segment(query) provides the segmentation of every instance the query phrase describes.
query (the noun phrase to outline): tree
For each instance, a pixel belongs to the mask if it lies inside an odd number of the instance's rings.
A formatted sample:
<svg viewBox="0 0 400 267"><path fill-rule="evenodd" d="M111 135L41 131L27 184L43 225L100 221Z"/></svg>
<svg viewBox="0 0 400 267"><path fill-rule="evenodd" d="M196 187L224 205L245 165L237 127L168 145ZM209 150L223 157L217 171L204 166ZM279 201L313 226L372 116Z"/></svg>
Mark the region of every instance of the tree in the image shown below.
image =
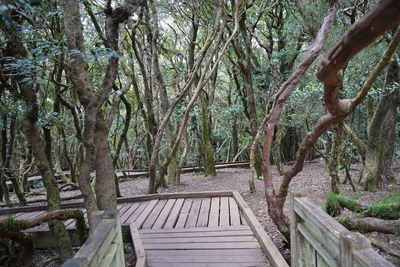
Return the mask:
<svg viewBox="0 0 400 267"><path fill-rule="evenodd" d="M47 200L50 211L60 209L61 201L57 184L52 170L50 161L46 154L45 148L46 146L44 140L36 126L39 117L38 102L36 93L36 89L32 81L33 77L27 75L23 68L18 62L28 57L28 53L25 48L19 31L20 27L24 20L18 11L24 8L23 6L14 5L10 5L8 12L9 19L8 23L2 25L1 29L6 37L7 43L5 48L3 54L8 60L1 60L0 77L2 85L12 94L18 99L22 100L25 104L25 115L22 124L22 131L32 146L33 153L35 157L37 165L47 191ZM57 245L61 259L64 260L72 256L72 251L70 239L63 223L55 220L49 220L49 226L56 239ZM8 81L11 80L11 85Z"/></svg>
<svg viewBox="0 0 400 267"><path fill-rule="evenodd" d="M377 190L384 184L395 180L392 170L392 166L394 150L394 145L396 137L397 109L400 102L400 89L399 85L400 81L400 68L399 63L393 59L388 68L383 92L371 121L368 127L368 141L366 146L365 165L363 172L363 181L367 190Z"/></svg>
<svg viewBox="0 0 400 267"><path fill-rule="evenodd" d="M342 81L343 69L352 57L375 40L379 36L399 22L400 18L396 15L399 10L400 5L394 1L382 1L366 15L355 23L352 27L342 38L323 61L319 69L318 77L324 84L324 100L328 113L320 117L313 130L306 135L298 149L295 162L285 173L278 193L276 193L273 185L270 164L271 145L275 124L279 118L286 99L291 94L302 75L318 54L323 45L332 23L338 6L333 2L315 41L293 75L281 87L277 94L273 108L266 122L267 127L263 155L263 165L266 196L268 207L268 211L272 219L286 238L289 238L288 226L289 222L283 211L283 206L287 195L290 182L302 169L307 154L317 140L330 126L343 121L362 101L383 69L388 65L390 58L398 44L398 40L394 38L381 60L374 69L356 97L352 99L339 99L340 92L343 87ZM362 40L355 41L359 36L363 36ZM374 24L371 30L372 20ZM400 33L397 33L399 39Z"/></svg>
<svg viewBox="0 0 400 267"><path fill-rule="evenodd" d="M123 6L113 9L109 1L104 11L106 15L105 28L106 48L109 49L110 55L105 73L100 88L96 91L94 89L88 69L88 65L84 58L85 50L84 44L83 29L79 7L79 3L74 0L64 0L64 14L65 34L66 34L70 51L71 77L71 82L77 92L80 102L85 110L85 120L83 136L85 151L85 160L82 166L82 172L80 178L80 187L84 198L85 206L89 214L98 209L112 209L116 207L116 190L114 180L114 172L113 163L107 139L108 137L108 127L102 112L102 107L113 87L117 76L119 63L118 46L118 35L119 25L128 19L144 1L126 1ZM91 173L96 168L96 198L90 185Z"/></svg>

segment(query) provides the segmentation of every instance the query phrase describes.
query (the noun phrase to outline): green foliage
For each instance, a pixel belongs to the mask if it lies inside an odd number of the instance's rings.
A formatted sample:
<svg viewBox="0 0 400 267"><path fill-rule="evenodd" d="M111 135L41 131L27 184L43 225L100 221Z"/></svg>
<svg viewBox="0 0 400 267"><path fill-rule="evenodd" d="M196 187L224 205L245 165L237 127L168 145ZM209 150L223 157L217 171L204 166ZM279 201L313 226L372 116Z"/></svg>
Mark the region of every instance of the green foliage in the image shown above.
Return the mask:
<svg viewBox="0 0 400 267"><path fill-rule="evenodd" d="M10 231L19 231L23 228L25 224L22 221L14 219L13 217L7 217L6 224L6 229L8 229Z"/></svg>
<svg viewBox="0 0 400 267"><path fill-rule="evenodd" d="M334 217L340 214L340 203L338 198L336 194L332 192L328 192L325 197L325 208L328 214Z"/></svg>
<svg viewBox="0 0 400 267"><path fill-rule="evenodd" d="M400 217L400 193L396 193L389 196L387 196L382 200L370 206L369 209L371 216L375 217L384 218L399 219Z"/></svg>
<svg viewBox="0 0 400 267"><path fill-rule="evenodd" d="M334 217L339 215L340 213L340 208L343 207L355 212L363 212L365 209L362 208L355 200L346 198L346 197L339 195L341 194L336 194L332 192L328 192L326 195L325 200L325 208L328 214Z"/></svg>

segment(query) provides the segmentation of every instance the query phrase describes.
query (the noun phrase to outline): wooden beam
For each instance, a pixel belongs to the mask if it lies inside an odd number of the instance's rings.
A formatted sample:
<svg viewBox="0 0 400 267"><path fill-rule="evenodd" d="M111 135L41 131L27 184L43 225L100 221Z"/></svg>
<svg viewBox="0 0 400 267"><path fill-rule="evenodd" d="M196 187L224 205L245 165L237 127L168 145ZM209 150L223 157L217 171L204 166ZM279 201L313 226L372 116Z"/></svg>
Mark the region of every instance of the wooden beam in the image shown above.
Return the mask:
<svg viewBox="0 0 400 267"><path fill-rule="evenodd" d="M143 244L137 227L135 223L132 223L129 225L131 238L132 239L132 243L134 247L134 251L136 259L137 259L135 267L142 267L146 266L146 256Z"/></svg>
<svg viewBox="0 0 400 267"><path fill-rule="evenodd" d="M268 259L273 267L280 267L289 266L284 259L277 248L263 228L260 223L250 209L241 196L238 191L233 191L233 196L237 203L240 210L242 211L243 215L251 229L252 229L258 241L261 245L261 247L266 254Z"/></svg>

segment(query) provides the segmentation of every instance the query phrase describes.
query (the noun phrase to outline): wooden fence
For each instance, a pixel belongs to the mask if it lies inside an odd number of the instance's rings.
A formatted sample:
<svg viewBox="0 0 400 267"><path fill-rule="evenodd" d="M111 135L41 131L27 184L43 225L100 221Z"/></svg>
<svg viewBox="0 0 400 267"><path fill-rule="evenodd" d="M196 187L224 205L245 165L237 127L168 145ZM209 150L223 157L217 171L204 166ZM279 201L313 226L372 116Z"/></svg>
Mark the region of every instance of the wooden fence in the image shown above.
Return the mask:
<svg viewBox="0 0 400 267"><path fill-rule="evenodd" d="M336 266L340 267L379 266L389 267L394 266L373 250L368 239L359 233L351 232L318 207L311 203L305 195L299 192L291 192L290 199L290 216L291 222L290 226L291 244L291 258L293 267L306 266Z"/></svg>
<svg viewBox="0 0 400 267"><path fill-rule="evenodd" d="M119 210L109 210L105 211L102 211L94 215L95 228L86 241L74 257L66 261L61 267L82 267L91 266L95 267L99 266L104 267L125 266L123 241L119 214Z"/></svg>

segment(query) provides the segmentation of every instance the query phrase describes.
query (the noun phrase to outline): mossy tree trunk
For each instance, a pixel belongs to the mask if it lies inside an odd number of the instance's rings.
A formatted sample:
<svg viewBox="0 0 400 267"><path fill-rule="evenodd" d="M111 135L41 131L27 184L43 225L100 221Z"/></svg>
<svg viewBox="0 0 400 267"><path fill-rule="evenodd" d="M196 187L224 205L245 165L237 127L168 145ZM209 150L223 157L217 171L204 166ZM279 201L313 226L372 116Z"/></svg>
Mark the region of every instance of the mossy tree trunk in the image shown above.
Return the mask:
<svg viewBox="0 0 400 267"><path fill-rule="evenodd" d="M4 201L7 206L11 206L11 202L10 197L9 190L6 183L7 178L6 173L6 164L5 160L7 159L7 141L6 143L7 138L7 134L6 127L3 127L5 128L1 130L1 140L0 138L1 144L1 162L2 160L0 183L1 183L2 193L2 201L4 197ZM5 113L2 118L3 123L6 123L7 119L7 117Z"/></svg>
<svg viewBox="0 0 400 267"><path fill-rule="evenodd" d="M80 177L80 185L86 208L89 214L98 209L111 209L116 208L116 193L113 163L108 143L108 126L103 114L103 106L114 86L117 77L119 66L119 56L113 56L108 59L106 70L99 88L95 89L91 77L88 64L82 56L85 52L83 32L84 28L81 19L79 2L75 0L64 0L64 28L67 39L68 48L82 53L74 53L70 55L70 79L72 84L85 111L83 139L85 150L85 160L82 164L82 171ZM124 22L143 4L143 0L128 0L122 5L113 9L110 1L105 8L105 47L115 52L119 52L118 38L119 40L119 25ZM97 199L96 199L90 186L91 172L96 168L96 189Z"/></svg>
<svg viewBox="0 0 400 267"><path fill-rule="evenodd" d="M13 153L15 142L16 132L15 134L16 128L16 124L17 114L13 114L10 116L5 115L4 125L7 125L7 121L9 121L9 134L7 134L7 126L2 131L1 137L2 141L5 145L5 153L2 154L3 170L2 175L4 179L2 179L4 183L7 179L11 181L12 186L21 206L25 206L27 203L26 199L24 195L21 191L21 188L12 170L11 161ZM6 188L8 194L8 189L6 186Z"/></svg>
<svg viewBox="0 0 400 267"><path fill-rule="evenodd" d="M39 118L39 108L36 90L40 89L39 85L29 84L22 81L27 78L33 79L17 69L11 71L18 74L11 77L12 85L10 85L2 72L1 83L17 98L24 101L26 110L24 118L21 127L23 133L32 147L33 154L36 160L37 167L47 191L47 199L49 210L53 210L60 209L61 199L52 168L46 153L46 144L40 133L36 124ZM21 36L16 27L10 27L6 25L1 25L1 29L4 34L6 42L6 47L3 52L3 56L7 56L13 58L13 60L27 58L28 54L24 46ZM49 226L51 231L55 237L60 257L63 261L72 256L72 250L69 236L63 223L56 221L49 221ZM18 10L11 9L9 14L15 24L21 24L23 20Z"/></svg>
<svg viewBox="0 0 400 267"><path fill-rule="evenodd" d="M244 44L244 50L238 42L233 42L234 50L237 57L238 58L237 63L240 71L243 77L244 87L244 93L246 101L246 105L243 107L247 110L246 114L249 120L250 126L250 133L252 137L252 144L257 134L258 126L255 91L253 84L253 73L252 53L251 38L248 33L248 30L246 24L246 13L244 13L241 18L239 23L239 27L240 31ZM256 172L257 177L261 177L263 175L262 170L262 162L261 155L257 144L253 156L250 160L254 166L253 167Z"/></svg>
<svg viewBox="0 0 400 267"><path fill-rule="evenodd" d="M392 172L392 164L394 152L394 145L396 137L397 110L400 98L400 89L399 85L400 79L400 69L397 61L393 60L388 69L385 82L385 89L369 125L368 132L368 139L366 148L365 165L363 172L363 177L364 185L366 190L375 191L379 190L384 183L393 182L394 180L394 176Z"/></svg>
<svg viewBox="0 0 400 267"><path fill-rule="evenodd" d="M211 177L216 176L215 161L214 152L212 147L211 130L211 118L209 114L209 106L208 95L203 91L200 96L201 114L201 118L202 138L204 146L204 177Z"/></svg>
<svg viewBox="0 0 400 267"><path fill-rule="evenodd" d="M328 167L330 178L331 176L331 191L338 195L339 191L338 185L340 182L338 171L339 164L340 154L342 150L342 144L343 128L343 124L342 122L334 126L334 137L330 139L332 140L331 150L327 156L325 158L327 167Z"/></svg>

